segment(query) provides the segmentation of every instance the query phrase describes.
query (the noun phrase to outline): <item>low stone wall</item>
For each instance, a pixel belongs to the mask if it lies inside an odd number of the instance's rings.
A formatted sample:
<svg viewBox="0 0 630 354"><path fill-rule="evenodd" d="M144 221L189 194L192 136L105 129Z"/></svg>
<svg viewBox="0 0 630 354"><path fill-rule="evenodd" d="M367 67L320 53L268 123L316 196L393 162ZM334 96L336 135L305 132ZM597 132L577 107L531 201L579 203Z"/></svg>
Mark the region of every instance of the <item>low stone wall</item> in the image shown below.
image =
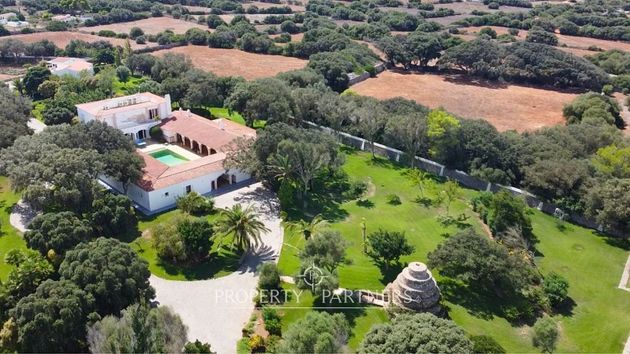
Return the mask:
<svg viewBox="0 0 630 354"><path fill-rule="evenodd" d="M496 184L476 178L462 171L452 170L437 162L420 157L415 156L414 166L438 176L455 180L464 186L472 189L496 193L502 190L506 190L515 195L523 196L529 206L540 210L545 213L558 217L584 227L596 230L609 235L619 237L628 237L618 230L610 229L605 229L592 219L582 215L566 213L555 205L547 202L536 196L524 190L515 187ZM318 125L311 122L306 122L310 126L324 131L339 136L342 144L347 145L362 151L372 151L372 146L370 142L362 138L358 137L342 132L336 132L330 128ZM375 142L374 147L375 154L385 157L393 161L400 162L404 161L405 157L405 152Z"/></svg>
<svg viewBox="0 0 630 354"><path fill-rule="evenodd" d="M364 81L371 77L370 73L366 72L362 73L358 75L353 73L348 74L349 80L349 81L348 85L351 86L363 81ZM379 63L374 66L377 74L385 70L386 68L385 64L383 63Z"/></svg>

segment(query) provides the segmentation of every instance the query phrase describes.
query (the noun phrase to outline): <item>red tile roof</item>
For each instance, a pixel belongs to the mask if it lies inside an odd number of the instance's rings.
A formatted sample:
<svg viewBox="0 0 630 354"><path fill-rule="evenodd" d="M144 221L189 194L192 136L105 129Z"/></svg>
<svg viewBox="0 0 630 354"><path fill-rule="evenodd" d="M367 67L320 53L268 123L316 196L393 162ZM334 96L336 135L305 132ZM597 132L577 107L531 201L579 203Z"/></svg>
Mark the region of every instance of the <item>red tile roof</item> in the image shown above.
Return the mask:
<svg viewBox="0 0 630 354"><path fill-rule="evenodd" d="M232 141L238 137L255 137L256 133L254 129L223 119L210 120L186 111L178 111L171 113L173 117L163 120L161 127L164 132L178 133L208 147L219 151L218 153L202 157L201 158L170 167L154 158L148 154L138 151L139 155L145 160L144 174L138 185L146 191L158 190L215 172L224 171L223 162L226 157L225 150Z"/></svg>
<svg viewBox="0 0 630 354"><path fill-rule="evenodd" d="M174 111L171 118L163 120L161 127L162 131L174 134L176 133L195 141L201 145L205 145L209 149L214 149L217 151L225 151L225 147L238 137L255 137L257 132L253 129L226 119L219 119L211 120L186 111Z"/></svg>

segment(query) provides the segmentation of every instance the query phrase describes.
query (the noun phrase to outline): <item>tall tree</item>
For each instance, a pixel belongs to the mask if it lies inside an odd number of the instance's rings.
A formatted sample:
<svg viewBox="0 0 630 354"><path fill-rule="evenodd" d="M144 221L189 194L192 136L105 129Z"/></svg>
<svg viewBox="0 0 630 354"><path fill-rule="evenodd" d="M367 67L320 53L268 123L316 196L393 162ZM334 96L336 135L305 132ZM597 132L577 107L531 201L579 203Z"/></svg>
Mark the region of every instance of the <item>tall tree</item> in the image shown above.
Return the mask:
<svg viewBox="0 0 630 354"><path fill-rule="evenodd" d="M241 113L245 117L247 125L251 127L255 120L264 120L268 123L279 122L290 122L294 117L295 105L290 92L286 84L281 80L274 78L266 78L237 84L232 93L224 103L230 110Z"/></svg>
<svg viewBox="0 0 630 354"><path fill-rule="evenodd" d="M56 255L63 255L67 251L71 249L78 244L88 240L92 234L92 229L88 223L71 212L61 212L57 213L46 213L35 217L29 226L29 230L23 235L29 247L37 250L43 255L47 255L50 250L54 251Z"/></svg>
<svg viewBox="0 0 630 354"><path fill-rule="evenodd" d="M386 137L389 141L396 142L392 145L397 145L402 146L410 161L412 168L415 163L415 156L428 151L428 143L426 137L427 126L426 125L426 117L423 113L417 112L408 114L392 116L387 122L385 130Z"/></svg>
<svg viewBox="0 0 630 354"><path fill-rule="evenodd" d="M327 225L326 220L322 218L322 216L318 214L309 221L302 219L294 221L287 222L287 226L286 229L295 231L303 236L305 240L307 240L321 232Z"/></svg>
<svg viewBox="0 0 630 354"><path fill-rule="evenodd" d="M473 354L473 346L463 330L450 320L440 318L428 313L419 314L403 314L395 317L391 323L380 324L373 326L365 336L359 347L358 352L362 354L373 353L395 354L400 353L445 353L449 354L464 353Z"/></svg>
<svg viewBox="0 0 630 354"><path fill-rule="evenodd" d="M538 320L535 324L533 328L533 334L532 341L534 345L539 348L545 353L552 353L555 349L559 334L558 330L557 325L552 318L546 316Z"/></svg>
<svg viewBox="0 0 630 354"><path fill-rule="evenodd" d="M230 235L233 237L233 244L241 250L248 251L253 247L257 247L262 241L262 234L270 231L260 219L259 215L254 209L252 205L249 205L244 208L239 203L229 208L221 211L221 218L216 222L217 231L225 236Z"/></svg>
<svg viewBox="0 0 630 354"><path fill-rule="evenodd" d="M5 87L0 86L0 100L2 103L2 110L0 110L0 149L11 146L19 136L28 135L31 131L27 124L29 120L30 114L32 108L30 99L15 94Z"/></svg>
<svg viewBox="0 0 630 354"><path fill-rule="evenodd" d="M121 317L107 316L88 328L87 339L91 353L180 353L187 340L187 328L183 323L180 317L169 308L162 306L153 309L145 303L131 305L122 311Z"/></svg>
<svg viewBox="0 0 630 354"><path fill-rule="evenodd" d="M94 309L94 299L91 294L83 290L72 282L66 280L56 281L48 280L40 284L34 293L20 300L11 312L11 316L15 318L18 330L18 351L23 352L84 352L86 348L85 342L86 324Z"/></svg>
<svg viewBox="0 0 630 354"><path fill-rule="evenodd" d="M25 90L28 95L34 98L39 98L38 91L39 86L50 78L51 72L47 67L38 65L32 67L28 69L23 79Z"/></svg>
<svg viewBox="0 0 630 354"><path fill-rule="evenodd" d="M369 141L373 159L375 156L375 148L374 144L384 128L386 120L385 113L380 104L375 100L370 99L365 101L361 106L354 110L351 117L356 123L363 137Z"/></svg>
<svg viewBox="0 0 630 354"><path fill-rule="evenodd" d="M345 344L350 333L349 326L343 315L339 313L332 315L325 312L308 312L305 317L292 324L283 335L283 340L280 345L279 352L294 353L335 353L340 352L343 345Z"/></svg>
<svg viewBox="0 0 630 354"><path fill-rule="evenodd" d="M150 275L147 262L139 257L128 245L114 239L100 238L88 243L83 243L66 253L65 257L59 268L59 273L62 280L68 280L72 281L94 297L97 310L100 315L116 314L129 305L143 299L147 301L154 297L154 291L148 280Z"/></svg>
<svg viewBox="0 0 630 354"><path fill-rule="evenodd" d="M415 249L408 241L403 232L387 231L380 229L379 230L368 235L367 239L370 247L369 255L374 258L385 266L386 270L393 264L399 264L400 257L412 254Z"/></svg>
<svg viewBox="0 0 630 354"><path fill-rule="evenodd" d="M348 245L347 241L343 238L339 232L330 230L327 230L322 232L317 236L306 241L304 248L300 251L299 256L300 259L303 264L313 265L317 267L325 269L332 273L345 259L346 255L346 249Z"/></svg>

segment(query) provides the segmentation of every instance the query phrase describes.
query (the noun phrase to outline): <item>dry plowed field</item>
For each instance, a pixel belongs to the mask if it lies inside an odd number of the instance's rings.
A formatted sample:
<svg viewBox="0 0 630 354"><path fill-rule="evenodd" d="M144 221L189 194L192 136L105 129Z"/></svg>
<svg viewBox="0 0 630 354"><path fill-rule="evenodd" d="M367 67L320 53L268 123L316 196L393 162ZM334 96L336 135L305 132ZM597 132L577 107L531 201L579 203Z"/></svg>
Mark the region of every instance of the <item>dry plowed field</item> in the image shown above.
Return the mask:
<svg viewBox="0 0 630 354"><path fill-rule="evenodd" d="M32 43L41 40L46 39L51 41L58 47L62 49L66 47L70 42L72 40L80 40L88 42L105 41L109 42L116 46L125 46L125 40L123 39L102 37L85 33L75 32L42 32L40 33L24 34L14 35L2 38L12 38L27 43ZM134 40L129 42L133 50L157 45L152 43L144 45L137 45Z"/></svg>
<svg viewBox="0 0 630 354"><path fill-rule="evenodd" d="M427 74L414 74L385 71L376 78L372 78L352 86L352 90L359 94L374 97L380 99L387 99L400 96L417 102L431 108L441 107L463 118L483 119L489 122L501 131L514 130L521 132L564 123L562 112L563 105L575 99L576 94L564 93L531 87L512 85L496 85L489 83L464 80L457 76L450 76Z"/></svg>
<svg viewBox="0 0 630 354"><path fill-rule="evenodd" d="M572 52L577 55L583 55L594 54L597 53L588 51L589 46L595 46L604 50L619 49L619 50L630 51L630 42L614 41L584 37L555 34L558 38L559 44L558 49ZM476 37L471 36L486 26L478 26L476 27L468 27L460 28L460 31L465 31L468 33L460 36L464 39L469 40ZM508 28L496 26L487 26L494 29L497 33L499 35L508 33ZM527 30L520 30L517 38L524 41L527 35ZM568 47L560 47L565 44Z"/></svg>
<svg viewBox="0 0 630 354"><path fill-rule="evenodd" d="M147 34L156 34L167 30L171 30L177 34L182 34L191 28L198 28L204 30L208 30L207 26L198 24L194 22L174 19L169 17L152 17L150 18L137 21L117 23L91 27L86 27L82 28L82 31L93 32L97 33L102 30L110 30L119 33L129 33L130 29L134 27L139 27Z"/></svg>
<svg viewBox="0 0 630 354"><path fill-rule="evenodd" d="M282 72L304 68L307 64L306 60L276 55L267 55L250 53L234 49L228 49L210 48L203 46L185 46L155 52L154 55L161 56L168 52L184 54L190 57L193 63L197 68L215 73L220 76L241 76L249 80L264 77L270 77Z"/></svg>

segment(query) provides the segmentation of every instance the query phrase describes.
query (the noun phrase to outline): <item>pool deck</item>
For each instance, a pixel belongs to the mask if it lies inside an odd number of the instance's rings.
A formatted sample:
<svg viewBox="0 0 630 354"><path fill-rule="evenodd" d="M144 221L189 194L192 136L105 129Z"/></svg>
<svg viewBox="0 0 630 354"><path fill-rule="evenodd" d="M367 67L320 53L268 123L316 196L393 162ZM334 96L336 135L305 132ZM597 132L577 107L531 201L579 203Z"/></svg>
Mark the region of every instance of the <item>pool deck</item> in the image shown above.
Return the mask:
<svg viewBox="0 0 630 354"><path fill-rule="evenodd" d="M155 143L156 142L147 141L147 147L139 148L138 150L144 153L149 154L161 150L166 149L170 150L178 155L179 155L190 161L196 160L201 158L200 156L177 145L173 144Z"/></svg>

